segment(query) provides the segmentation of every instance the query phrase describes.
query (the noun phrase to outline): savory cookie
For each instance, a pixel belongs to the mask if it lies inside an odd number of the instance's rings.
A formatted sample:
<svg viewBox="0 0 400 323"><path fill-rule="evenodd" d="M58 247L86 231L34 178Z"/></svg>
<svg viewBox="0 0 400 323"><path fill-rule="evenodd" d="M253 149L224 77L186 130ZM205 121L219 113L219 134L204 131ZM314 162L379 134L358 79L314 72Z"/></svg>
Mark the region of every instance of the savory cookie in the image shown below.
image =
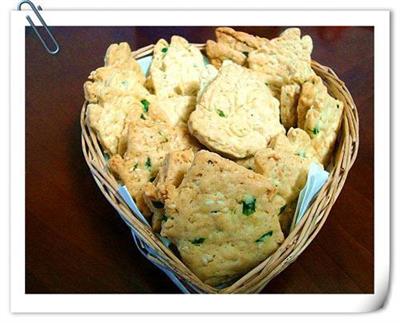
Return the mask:
<svg viewBox="0 0 400 323"><path fill-rule="evenodd" d="M140 100L147 97L149 93L144 86L139 81L138 75L134 71L117 68L110 66L101 67L92 72L89 76L89 81L85 82L84 86L85 98L90 103L102 103L117 96L121 96L128 95L133 96Z"/></svg>
<svg viewBox="0 0 400 323"><path fill-rule="evenodd" d="M118 147L125 121L126 116L138 105L140 101L144 102L150 99L150 95L143 85L144 81L144 76L140 69L140 67L133 57L129 46L126 42L119 44L112 44L108 49L105 58L105 66L97 69L90 74L89 79L84 85L85 98L89 102L88 106L87 115L90 126L95 130L104 150L112 155L118 152Z"/></svg>
<svg viewBox="0 0 400 323"><path fill-rule="evenodd" d="M176 245L185 264L202 280L206 283L215 286L245 273L264 260L277 249L284 239L279 223L278 214L283 204L276 204L276 190L266 178L214 153L206 151L201 151L196 154L192 164L179 187L171 191L165 202L167 220L162 223L161 235L167 237Z"/></svg>
<svg viewBox="0 0 400 323"><path fill-rule="evenodd" d="M194 148L196 144L190 137L186 126L182 125L172 127L160 113L160 118L134 119L129 123L127 141L127 147L123 158L118 154L113 156L109 162L109 167L121 180L126 185L128 190L135 200L138 207L146 217L152 215L143 198L143 191L146 184L154 180L163 161L165 156L171 151Z"/></svg>
<svg viewBox="0 0 400 323"><path fill-rule="evenodd" d="M202 143L210 149L235 158L244 158L253 154L258 150L266 147L271 137L284 132L284 128L279 121L279 101L274 98L257 73L229 61L225 61L217 76L204 90L198 101L196 108L190 116L188 123L190 132Z"/></svg>
<svg viewBox="0 0 400 323"><path fill-rule="evenodd" d="M203 57L199 49L193 45L189 44L184 38L177 36L172 36L170 44L162 38L154 46L153 57L149 72L149 77L147 81L148 86L152 88L157 96L163 98L181 95L196 96L199 88L199 83L200 75L205 66Z"/></svg>
<svg viewBox="0 0 400 323"><path fill-rule="evenodd" d="M316 76L303 84L297 109L298 115L298 125L307 132L312 139L312 144L317 152L321 163L325 165L329 162L336 140L341 122L343 110L343 103L330 96L325 85L320 77Z"/></svg>
<svg viewBox="0 0 400 323"><path fill-rule="evenodd" d="M249 53L248 63L250 68L263 73L266 81L273 92L276 96L280 96L280 90L283 85L293 83L297 83L301 84L315 74L311 67L311 63L312 41L311 37L307 36L300 37L300 30L297 28L288 28L280 36L265 43L262 48L256 50Z"/></svg>
<svg viewBox="0 0 400 323"><path fill-rule="evenodd" d="M148 95L148 93L144 86L145 77L139 65L133 57L129 45L126 43L121 43L119 44L111 44L107 50L105 58L105 66L92 71L88 78L90 80L84 83L84 87L85 99L90 103L100 103L116 96L127 95L135 96L142 99Z"/></svg>
<svg viewBox="0 0 400 323"><path fill-rule="evenodd" d="M216 29L216 34L217 42L209 40L206 44L206 53L212 64L218 68L220 68L224 60L230 60L240 65L247 65L247 58L250 52L261 47L267 40L266 39L251 35L244 32L236 31L234 29L226 27L221 27Z"/></svg>
<svg viewBox="0 0 400 323"><path fill-rule="evenodd" d="M104 61L105 61L105 66L110 66L122 69L127 70L133 71L136 75L139 83L144 84L145 80L145 77L142 71L140 66L134 58L130 47L128 43L124 42L118 44L111 44L107 49Z"/></svg>
<svg viewBox="0 0 400 323"><path fill-rule="evenodd" d="M281 121L284 127L288 129L292 127L296 127L297 123L297 106L301 88L299 84L295 83L291 84L283 85L281 89L280 100L280 111Z"/></svg>
<svg viewBox="0 0 400 323"><path fill-rule="evenodd" d="M138 110L135 97L129 96L123 96L121 97L114 97L109 99L101 104L93 103L88 104L87 111L87 115L90 125L96 132L99 140L105 151L113 155L117 153L118 147L125 124L126 116L133 111Z"/></svg>
<svg viewBox="0 0 400 323"><path fill-rule="evenodd" d="M319 157L318 153L313 146L309 135L303 130L299 128L290 128L286 135L279 135L274 137L269 143L269 147L277 151L285 152L318 162L319 161Z"/></svg>
<svg viewBox="0 0 400 323"><path fill-rule="evenodd" d="M312 162L318 162L318 156L312 145L311 141L307 133L300 129L292 129L288 131L288 136L281 134L275 137L270 143L269 148L258 151L254 157L254 171L267 177L272 183L276 187L278 195L285 200L285 205L281 208L279 216L280 223L283 230L287 235L296 205L292 205L297 199L300 192L306 183L309 167Z"/></svg>
<svg viewBox="0 0 400 323"><path fill-rule="evenodd" d="M225 27L218 27L215 31L217 42L227 45L231 48L246 54L246 55L251 51L259 48L263 46L269 40L243 32L234 30L233 28Z"/></svg>
<svg viewBox="0 0 400 323"><path fill-rule="evenodd" d="M307 180L308 169L312 161L311 159L302 158L302 157L285 152L276 151L270 148L266 148L257 152L254 158L255 160L255 172L263 175L270 180L272 184L276 187L278 193L286 202L286 204L296 199Z"/></svg>
<svg viewBox="0 0 400 323"><path fill-rule="evenodd" d="M169 192L174 187L178 187L191 164L195 155L192 150L188 149L189 150L173 151L166 156L155 180L151 183L147 183L144 189L144 200L153 214L152 221L152 228L154 232L159 232L161 228L161 222L165 220L164 211L164 204Z"/></svg>
<svg viewBox="0 0 400 323"><path fill-rule="evenodd" d="M247 58L246 54L236 50L223 43L218 43L209 39L206 43L206 54L210 61L215 67L220 68L224 60L230 60L239 65L245 65Z"/></svg>

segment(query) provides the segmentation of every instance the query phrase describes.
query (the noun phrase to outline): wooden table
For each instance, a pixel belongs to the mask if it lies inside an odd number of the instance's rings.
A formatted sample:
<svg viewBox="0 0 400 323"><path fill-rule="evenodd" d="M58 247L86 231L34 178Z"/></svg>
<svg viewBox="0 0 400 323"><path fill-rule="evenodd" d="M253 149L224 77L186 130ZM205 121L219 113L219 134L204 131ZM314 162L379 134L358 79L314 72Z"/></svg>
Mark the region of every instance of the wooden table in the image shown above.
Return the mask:
<svg viewBox="0 0 400 323"><path fill-rule="evenodd" d="M53 27L53 31L61 47L59 54L52 56L46 53L30 28L26 32L26 293L179 293L178 289L166 276L144 258L135 247L129 230L99 191L84 160L81 149L79 117L83 100L82 85L91 71L103 64L103 56L108 45L114 42L128 41L134 49L153 43L161 37L169 39L172 34L179 34L194 42L202 42L213 37L213 27L166 27L162 28L144 27L138 28L120 27ZM358 108L360 119L360 148L358 157L341 194L321 232L300 257L264 289L263 293L373 293L373 153L374 149L373 130L373 28L314 27L301 29L313 37L314 43L313 58L323 64L332 67L349 88ZM240 29L268 37L277 36L283 28L244 28Z"/></svg>

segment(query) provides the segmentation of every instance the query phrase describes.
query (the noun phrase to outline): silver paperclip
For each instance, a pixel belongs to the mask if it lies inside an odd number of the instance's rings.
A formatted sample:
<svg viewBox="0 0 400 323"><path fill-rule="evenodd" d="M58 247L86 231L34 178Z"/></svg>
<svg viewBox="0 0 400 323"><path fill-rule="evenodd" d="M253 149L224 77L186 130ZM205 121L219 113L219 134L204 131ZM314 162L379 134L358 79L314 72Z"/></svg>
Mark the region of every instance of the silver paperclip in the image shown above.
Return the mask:
<svg viewBox="0 0 400 323"><path fill-rule="evenodd" d="M59 46L57 42L40 13L39 14L39 10L43 10L42 9L39 5L37 9L36 7L31 1L27 0L22 0L18 5L17 9L20 10L23 4L28 4L31 8L45 29L53 43L55 47L55 49L51 50L47 45L43 38L42 37L39 33L38 30L29 15L25 16L31 26L47 52L53 55L59 52L60 47Z"/></svg>

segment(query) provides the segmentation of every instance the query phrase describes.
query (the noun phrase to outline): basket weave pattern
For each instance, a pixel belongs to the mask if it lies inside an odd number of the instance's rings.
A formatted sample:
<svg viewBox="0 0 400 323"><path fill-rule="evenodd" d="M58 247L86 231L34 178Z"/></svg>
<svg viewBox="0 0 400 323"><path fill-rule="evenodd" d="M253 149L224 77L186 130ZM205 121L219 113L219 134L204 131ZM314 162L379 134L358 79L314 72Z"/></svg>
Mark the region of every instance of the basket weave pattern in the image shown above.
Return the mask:
<svg viewBox="0 0 400 323"><path fill-rule="evenodd" d="M359 124L357 110L352 98L343 81L340 80L333 70L312 60L312 67L318 76L324 80L330 94L344 103L343 119L331 165L328 170L330 174L328 180L322 188L299 223L291 232L282 244L272 255L231 285L222 289L217 289L205 284L196 277L169 248L167 248L146 223L129 208L118 192L119 185L117 181L107 168L107 163L95 133L89 126L86 116L87 105L85 101L81 112L82 148L84 156L96 183L104 195L131 229L135 243L144 256L165 272L183 292L194 293L258 293L277 275L281 272L300 255L316 236L326 220L332 207L341 191L347 177L348 173L356 158L359 142ZM150 45L134 52L134 57L138 59L152 54L154 45ZM195 44L201 50L205 49L205 44Z"/></svg>

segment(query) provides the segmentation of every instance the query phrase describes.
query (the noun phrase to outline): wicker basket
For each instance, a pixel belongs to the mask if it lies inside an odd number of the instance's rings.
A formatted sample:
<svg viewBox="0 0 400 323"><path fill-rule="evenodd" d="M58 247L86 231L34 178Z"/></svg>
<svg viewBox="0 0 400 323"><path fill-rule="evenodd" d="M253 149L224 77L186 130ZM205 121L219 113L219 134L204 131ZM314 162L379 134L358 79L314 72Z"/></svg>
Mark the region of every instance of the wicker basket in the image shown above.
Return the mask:
<svg viewBox="0 0 400 323"><path fill-rule="evenodd" d="M89 126L86 117L87 103L84 103L81 114L82 146L84 156L92 174L101 191L131 229L135 242L142 254L167 274L184 293L258 293L277 275L281 272L300 255L315 237L323 225L344 184L350 169L356 158L359 142L359 126L357 110L352 98L343 81L339 79L332 69L313 61L312 68L324 81L331 95L344 102L344 110L342 124L333 159L329 168L330 174L328 180L316 197L299 223L275 252L256 267L229 286L221 289L214 288L200 281L162 241L140 217L140 215L133 212L118 192L119 186L117 181L107 168L107 163L95 133ZM152 54L154 44L134 51L134 56L138 59ZM205 49L205 44L195 44L201 50Z"/></svg>

